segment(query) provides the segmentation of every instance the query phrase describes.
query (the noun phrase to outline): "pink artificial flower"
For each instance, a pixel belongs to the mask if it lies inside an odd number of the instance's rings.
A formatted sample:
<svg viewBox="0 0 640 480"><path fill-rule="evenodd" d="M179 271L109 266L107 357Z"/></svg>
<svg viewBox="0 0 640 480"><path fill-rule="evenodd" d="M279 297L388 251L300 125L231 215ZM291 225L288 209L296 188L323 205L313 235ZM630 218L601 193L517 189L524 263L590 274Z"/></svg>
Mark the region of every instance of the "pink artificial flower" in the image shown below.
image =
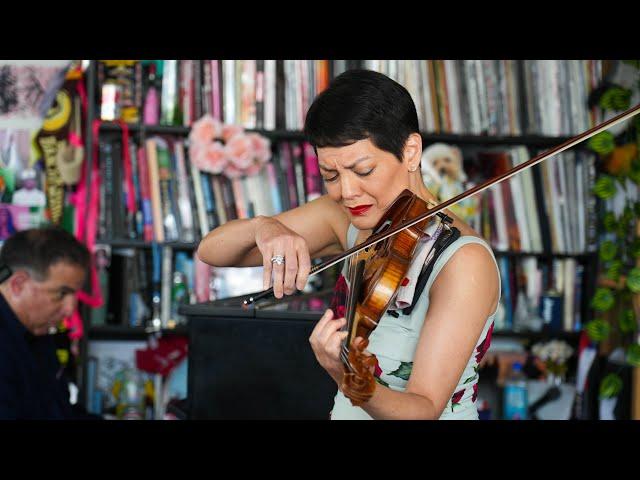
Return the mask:
<svg viewBox="0 0 640 480"><path fill-rule="evenodd" d="M193 123L189 138L192 143L203 144L207 144L216 139L221 137L223 132L223 127L220 121L207 114L200 118L200 119Z"/></svg>
<svg viewBox="0 0 640 480"><path fill-rule="evenodd" d="M226 143L225 147L226 153L230 161L239 169L244 170L248 168L252 165L254 158L254 154L251 141L245 134L237 134L228 141Z"/></svg>
<svg viewBox="0 0 640 480"><path fill-rule="evenodd" d="M262 170L263 166L263 164L259 162L255 162L251 165L244 171L245 175L250 176L257 175Z"/></svg>
<svg viewBox="0 0 640 480"><path fill-rule="evenodd" d="M229 142L236 135L244 133L244 129L240 126L235 124L223 124L222 127L221 136L225 143Z"/></svg>
<svg viewBox="0 0 640 480"><path fill-rule="evenodd" d="M196 155L191 159L200 170L216 174L221 173L225 168L229 162L224 147L220 142L216 141L200 149L196 149Z"/></svg>
<svg viewBox="0 0 640 480"><path fill-rule="evenodd" d="M259 134L255 133L248 133L247 136L251 141L253 149L254 150L256 159L262 164L263 164L269 161L271 157L271 147L269 139L266 138Z"/></svg>
<svg viewBox="0 0 640 480"><path fill-rule="evenodd" d="M231 179L243 177L242 176L246 173L242 169L238 168L234 163L230 162L226 165L226 166L224 170L224 175Z"/></svg>
<svg viewBox="0 0 640 480"><path fill-rule="evenodd" d="M196 143L194 142L190 142L189 147L189 157L192 161L197 162L196 158L201 156L204 155L204 149L206 148L206 144Z"/></svg>

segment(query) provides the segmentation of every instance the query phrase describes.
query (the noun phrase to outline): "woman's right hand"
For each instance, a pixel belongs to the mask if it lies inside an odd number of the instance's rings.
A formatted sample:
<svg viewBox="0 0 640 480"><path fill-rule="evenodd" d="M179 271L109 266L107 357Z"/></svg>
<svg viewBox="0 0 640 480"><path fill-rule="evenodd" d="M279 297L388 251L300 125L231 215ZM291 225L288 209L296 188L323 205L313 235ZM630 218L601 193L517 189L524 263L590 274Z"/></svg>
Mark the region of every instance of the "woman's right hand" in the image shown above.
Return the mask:
<svg viewBox="0 0 640 480"><path fill-rule="evenodd" d="M294 293L296 289L301 290L305 287L311 267L309 249L304 238L277 220L271 217L257 217L257 224L255 238L256 245L262 255L264 268L263 281L263 286L265 290L269 288L273 279L273 290L275 298L282 298L284 294L290 295ZM285 259L283 265L271 260L276 256L281 256Z"/></svg>

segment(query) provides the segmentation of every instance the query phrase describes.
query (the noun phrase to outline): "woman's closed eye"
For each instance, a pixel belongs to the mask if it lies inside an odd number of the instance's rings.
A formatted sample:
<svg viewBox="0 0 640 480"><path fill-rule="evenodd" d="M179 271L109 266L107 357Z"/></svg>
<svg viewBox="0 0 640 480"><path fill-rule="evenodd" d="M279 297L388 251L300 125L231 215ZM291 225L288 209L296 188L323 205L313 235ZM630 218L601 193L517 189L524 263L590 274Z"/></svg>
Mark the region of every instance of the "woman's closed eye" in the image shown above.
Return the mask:
<svg viewBox="0 0 640 480"><path fill-rule="evenodd" d="M365 177L371 174L375 169L375 167L366 171L360 172L356 172L354 171L355 174L361 177ZM323 180L326 182L332 182L338 179L339 175L337 174L331 177L324 177L323 175Z"/></svg>

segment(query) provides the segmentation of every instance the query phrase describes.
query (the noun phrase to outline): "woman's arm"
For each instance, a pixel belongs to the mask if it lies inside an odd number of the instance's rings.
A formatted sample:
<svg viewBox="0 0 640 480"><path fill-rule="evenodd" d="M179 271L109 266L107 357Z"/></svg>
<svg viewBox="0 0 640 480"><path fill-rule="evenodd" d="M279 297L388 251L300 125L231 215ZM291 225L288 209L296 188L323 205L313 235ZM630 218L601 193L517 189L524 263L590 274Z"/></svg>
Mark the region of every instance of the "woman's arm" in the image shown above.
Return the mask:
<svg viewBox="0 0 640 480"><path fill-rule="evenodd" d="M405 392L398 392L377 384L373 397L362 407L371 417L379 419L435 419L439 418L458 383L484 327L487 317L495 311L499 295L499 281L496 267L491 255L482 245L470 244L460 248L441 270L430 291L430 303L416 349L412 371Z"/></svg>
<svg viewBox="0 0 640 480"><path fill-rule="evenodd" d="M299 289L304 287L310 266L310 259L343 251L349 221L344 211L326 195L301 206L271 217L261 216L250 219L241 219L230 221L214 229L201 240L197 252L198 256L203 262L215 266L229 266L242 267L263 265L265 269L264 276L264 289L268 288L271 281L272 267L274 272L274 292L279 299L283 293L290 294L294 292L294 282ZM273 266L270 260L273 255L283 255L285 259L285 266Z"/></svg>

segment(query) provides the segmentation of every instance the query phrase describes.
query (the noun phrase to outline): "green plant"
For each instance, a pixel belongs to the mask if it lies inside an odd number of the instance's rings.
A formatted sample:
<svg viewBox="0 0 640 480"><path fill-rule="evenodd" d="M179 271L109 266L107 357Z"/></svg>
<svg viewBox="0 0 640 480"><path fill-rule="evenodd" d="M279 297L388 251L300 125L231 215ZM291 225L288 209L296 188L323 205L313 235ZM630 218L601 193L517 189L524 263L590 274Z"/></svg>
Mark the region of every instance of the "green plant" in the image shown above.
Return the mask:
<svg viewBox="0 0 640 480"><path fill-rule="evenodd" d="M585 330L593 342L609 341L612 348L623 348L627 365L640 366L640 346L637 342L638 325L634 305L634 297L640 306L640 202L637 201L640 183L640 119L637 115L616 134L606 131L594 136L587 142L587 146L598 155L601 168L593 190L594 194L603 201L605 211L601 218L599 253L601 279L590 304L596 313L595 318L585 325ZM640 85L636 79L632 88L626 88L610 83L598 100L598 105L604 112L615 113L629 108L633 93L632 89L640 89ZM617 395L622 387L622 380L618 371L607 375L598 387L601 398L609 398ZM640 62L625 62L636 69L636 78L640 78ZM619 206L615 210L613 198ZM620 210L620 201L625 206Z"/></svg>

